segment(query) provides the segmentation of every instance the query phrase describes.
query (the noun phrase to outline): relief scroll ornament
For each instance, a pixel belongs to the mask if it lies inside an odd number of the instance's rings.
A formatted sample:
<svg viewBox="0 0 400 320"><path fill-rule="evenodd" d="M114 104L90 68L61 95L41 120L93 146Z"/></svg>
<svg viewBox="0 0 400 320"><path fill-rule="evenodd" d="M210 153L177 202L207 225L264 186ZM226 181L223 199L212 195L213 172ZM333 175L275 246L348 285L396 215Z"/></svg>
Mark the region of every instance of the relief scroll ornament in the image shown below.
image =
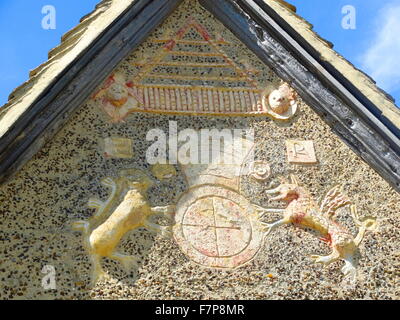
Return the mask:
<svg viewBox="0 0 400 320"><path fill-rule="evenodd" d="M249 176L250 176L254 179L260 181L265 181L269 178L271 174L271 170L270 166L267 162L261 161L254 161L250 163L250 171Z"/></svg>

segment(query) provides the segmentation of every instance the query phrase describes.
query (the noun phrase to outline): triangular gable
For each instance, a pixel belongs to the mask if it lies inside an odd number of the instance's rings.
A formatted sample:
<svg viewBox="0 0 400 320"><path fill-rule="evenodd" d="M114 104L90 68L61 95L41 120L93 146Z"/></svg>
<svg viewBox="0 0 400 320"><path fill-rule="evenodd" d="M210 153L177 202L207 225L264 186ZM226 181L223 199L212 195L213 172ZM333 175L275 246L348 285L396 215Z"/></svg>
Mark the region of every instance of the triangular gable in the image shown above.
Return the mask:
<svg viewBox="0 0 400 320"><path fill-rule="evenodd" d="M50 100L5 150L15 147L26 160L34 149L28 141L34 141L36 147L50 137L58 125L61 129L14 177L0 186L0 212L2 216L3 251L9 256L3 269L4 289L0 294L6 298L64 298L85 299L130 296L137 298L173 296L197 298L253 298L265 299L298 296L339 298L347 296L395 297L397 287L392 285L392 273L377 272L370 278L371 260L392 270L398 259L396 243L382 241L391 236L399 211L398 193L369 166L373 166L395 186L397 157L390 129L378 123L371 125L370 110L361 111L360 101L338 87L340 78L330 77L305 49L300 55L282 29L273 33L274 20L254 18L254 12L240 6L251 1L213 2L213 10L224 9L216 14L234 34L194 0L185 0L159 27L143 38L139 45L128 52L142 32L140 25L150 28L162 7L140 8L137 19L131 15L120 24L121 28L91 54L81 53L86 60L68 70L78 72L62 91L42 93ZM243 107L252 97L224 100L224 91L245 87L260 91L268 107L281 92L297 102L300 109L290 121L283 123L268 116L250 117L251 109L228 115L226 107ZM263 290L263 282L248 291L248 282L236 281L244 274L249 274L251 283L258 283L263 274L278 287L291 287L286 290ZM214 110L198 116L201 110L193 92L199 87ZM192 279L203 279L203 289L194 291L187 284L188 270ZM173 293L157 277L170 282L180 279ZM31 272L34 261L46 262L42 272ZM367 283L377 279L389 285L382 290ZM295 250L287 250L281 239L291 239ZM293 233L289 224L305 228L307 232ZM84 101L72 115L73 105L84 97ZM321 240L331 247L330 255L319 255L327 249ZM164 111L167 106L176 108L176 115ZM224 64L220 67L203 68L205 64ZM311 291L304 290L304 280L308 280ZM130 113L132 104L138 106L138 112ZM344 145L343 140L347 142L361 157ZM292 95L291 86L302 96ZM205 79L193 79L200 72ZM9 161L17 159L11 150ZM230 64L224 59L225 55L235 63ZM164 0L148 4L166 4ZM217 74L217 80L205 81ZM311 60L319 71L312 70ZM147 95L139 90L149 88ZM128 53L122 59L121 50ZM207 290L207 285L219 290ZM219 52L209 42L216 44Z"/></svg>

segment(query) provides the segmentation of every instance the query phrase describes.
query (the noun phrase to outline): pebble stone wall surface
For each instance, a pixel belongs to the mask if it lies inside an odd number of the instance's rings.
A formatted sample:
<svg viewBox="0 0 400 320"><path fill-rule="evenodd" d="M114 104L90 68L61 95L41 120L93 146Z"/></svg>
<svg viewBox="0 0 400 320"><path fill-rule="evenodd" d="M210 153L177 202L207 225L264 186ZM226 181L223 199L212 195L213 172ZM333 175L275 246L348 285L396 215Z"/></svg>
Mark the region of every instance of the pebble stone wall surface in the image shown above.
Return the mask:
<svg viewBox="0 0 400 320"><path fill-rule="evenodd" d="M299 97L299 112L290 122L280 123L265 117L220 117L167 115L136 113L129 115L123 123L112 123L96 102L90 99L76 113L65 127L14 177L0 187L0 299L306 299L400 299L400 210L399 195L372 169L352 152ZM311 254L329 254L329 247L312 232L289 225L277 229L266 238L260 251L251 262L235 270L223 270L200 267L188 259L181 251L175 241L141 228L125 235L119 247L120 251L139 257L139 266L127 274L117 262L105 258L103 265L110 278L90 287L90 263L82 242L82 235L69 227L73 221L89 218L94 212L87 207L88 199L94 197L106 199L109 191L99 184L104 177L115 177L122 168L138 168L144 170L156 183L148 193L148 200L153 207L175 204L187 188L182 170L175 165L177 174L168 179L160 181L152 175L151 167L146 163L145 152L152 142L146 141L146 134L151 129L160 128L168 132L169 121L177 121L179 129L249 129L255 129L256 158L269 163L272 173L268 181L259 181L245 177L241 181L240 193L252 203L267 207L282 207L282 203L271 203L264 192L270 184L278 184L279 178L295 174L316 200L320 200L333 185L343 184L345 192L358 207L360 216L375 216L378 222L378 230L367 234L360 247L360 258L357 283L351 286L345 284L340 269L343 262L336 262L328 267L314 264L310 258ZM192 16L206 27L211 34L221 36L232 45L224 48L227 55L239 63L246 62L260 72L255 76L261 86L271 90L279 85L280 79L206 11L192 1L186 1L134 52L118 66L117 71L125 75L127 80L135 75L137 70L134 63L157 53L160 47L152 41L177 31L181 22ZM318 163L314 165L289 164L286 155L286 139L313 140ZM101 147L104 139L110 137L132 138L134 147L133 157L128 159L105 158ZM54 266L56 273L56 289L46 291L42 286L42 268L47 265ZM357 230L347 209L340 209L337 219L355 235ZM266 223L280 218L280 214L271 214L264 217ZM196 50L189 46L185 50Z"/></svg>

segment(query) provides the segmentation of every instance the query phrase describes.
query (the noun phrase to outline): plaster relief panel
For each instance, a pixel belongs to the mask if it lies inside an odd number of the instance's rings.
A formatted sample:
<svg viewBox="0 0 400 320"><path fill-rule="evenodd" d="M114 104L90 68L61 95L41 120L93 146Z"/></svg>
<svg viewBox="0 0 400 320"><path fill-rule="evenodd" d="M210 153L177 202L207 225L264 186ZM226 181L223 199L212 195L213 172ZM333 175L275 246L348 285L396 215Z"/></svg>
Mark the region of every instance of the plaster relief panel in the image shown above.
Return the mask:
<svg viewBox="0 0 400 320"><path fill-rule="evenodd" d="M133 156L133 143L131 139L123 138L107 138L105 139L104 140L104 156L107 158L132 158Z"/></svg>
<svg viewBox="0 0 400 320"><path fill-rule="evenodd" d="M287 155L289 163L298 164L316 164L317 160L314 147L314 141L288 140L286 142L287 151Z"/></svg>

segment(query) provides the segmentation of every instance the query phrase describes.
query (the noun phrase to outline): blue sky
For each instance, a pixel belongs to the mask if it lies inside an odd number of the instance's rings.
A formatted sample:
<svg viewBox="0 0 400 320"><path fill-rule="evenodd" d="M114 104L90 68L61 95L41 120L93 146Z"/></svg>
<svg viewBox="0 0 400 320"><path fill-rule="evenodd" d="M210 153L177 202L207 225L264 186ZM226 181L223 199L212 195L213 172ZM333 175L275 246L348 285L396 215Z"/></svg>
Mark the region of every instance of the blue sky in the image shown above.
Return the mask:
<svg viewBox="0 0 400 320"><path fill-rule="evenodd" d="M373 77L378 84L396 98L398 106L400 103L400 0L289 0L298 8L298 13L314 25L314 29L324 38L334 43L336 50L347 59ZM47 59L47 52L59 43L62 35L76 25L81 17L92 10L99 0L0 0L0 36L2 40L0 55L0 106L6 102L9 94L16 87L28 79L29 70L33 69ZM49 4L56 8L56 30L43 30L42 25L42 7ZM356 30L342 29L342 8L346 5L352 5L356 10Z"/></svg>
<svg viewBox="0 0 400 320"><path fill-rule="evenodd" d="M297 8L297 13L314 25L314 30L324 38L334 43L334 49L357 67L371 76L377 83L381 87L396 99L396 104L400 107L400 70L399 66L400 60L400 0L290 0ZM342 9L346 4L354 7L356 11L356 29L342 29L342 22L343 16Z"/></svg>

